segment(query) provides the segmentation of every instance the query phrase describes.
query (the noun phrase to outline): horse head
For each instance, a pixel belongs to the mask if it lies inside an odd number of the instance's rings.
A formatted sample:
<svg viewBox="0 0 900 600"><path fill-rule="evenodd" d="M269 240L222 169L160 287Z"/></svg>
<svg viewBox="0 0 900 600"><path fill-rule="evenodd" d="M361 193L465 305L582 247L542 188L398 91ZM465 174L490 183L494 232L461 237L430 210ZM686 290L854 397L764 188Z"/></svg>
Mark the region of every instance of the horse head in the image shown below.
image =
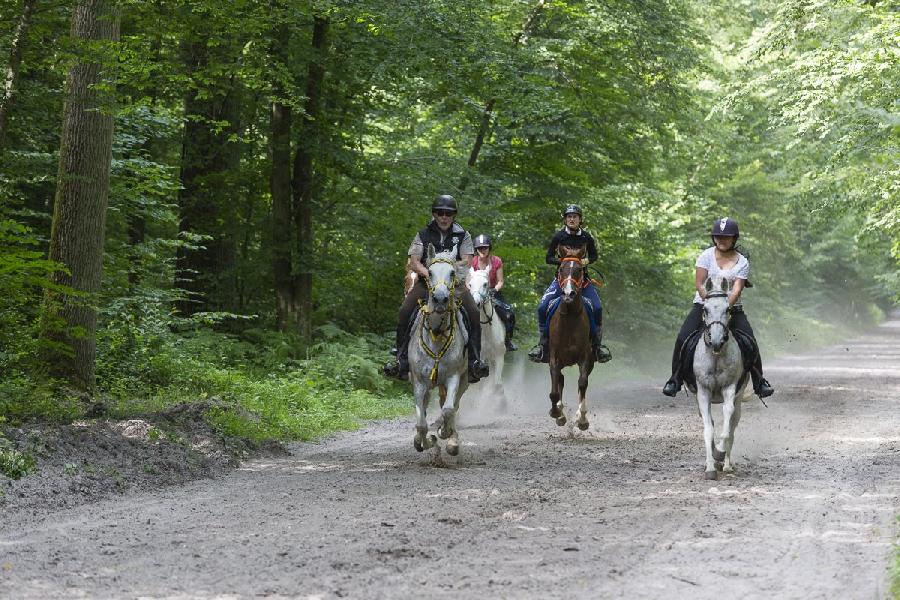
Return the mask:
<svg viewBox="0 0 900 600"><path fill-rule="evenodd" d="M716 355L728 341L729 337L728 325L732 314L729 309L728 298L731 288L731 284L727 279L720 277L708 277L704 284L707 294L703 306L703 338L706 345L711 348Z"/></svg>
<svg viewBox="0 0 900 600"><path fill-rule="evenodd" d="M584 247L576 248L565 246L560 246L558 252L561 262L557 274L557 282L563 294L563 302L569 304L579 298L583 284L585 274L585 270L582 261L585 251Z"/></svg>
<svg viewBox="0 0 900 600"><path fill-rule="evenodd" d="M489 284L491 267L489 264L485 269L481 270L471 269L468 276L467 286L471 294L476 305L480 308L484 303L489 301L490 295L490 288Z"/></svg>
<svg viewBox="0 0 900 600"><path fill-rule="evenodd" d="M451 307L456 283L457 267L455 259L456 255L455 248L449 251L436 254L434 246L429 244L427 251L427 259L425 265L429 270L428 292L428 308L430 312L442 315Z"/></svg>

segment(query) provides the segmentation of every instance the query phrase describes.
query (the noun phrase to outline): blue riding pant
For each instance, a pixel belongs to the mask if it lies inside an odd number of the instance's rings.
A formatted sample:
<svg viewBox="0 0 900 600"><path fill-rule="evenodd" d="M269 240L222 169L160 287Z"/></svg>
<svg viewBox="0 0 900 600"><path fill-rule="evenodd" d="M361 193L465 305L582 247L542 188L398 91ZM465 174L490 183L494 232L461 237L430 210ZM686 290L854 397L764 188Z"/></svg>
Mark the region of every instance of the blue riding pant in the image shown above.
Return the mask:
<svg viewBox="0 0 900 600"><path fill-rule="evenodd" d="M602 303L594 285L590 283L582 289L582 298L591 306L588 312L591 331L591 335L593 336L598 325L602 325ZM562 296L563 293L558 283L558 281L554 279L543 295L537 311L539 329L541 333L547 333L549 325L548 322L548 312L550 304L552 301Z"/></svg>

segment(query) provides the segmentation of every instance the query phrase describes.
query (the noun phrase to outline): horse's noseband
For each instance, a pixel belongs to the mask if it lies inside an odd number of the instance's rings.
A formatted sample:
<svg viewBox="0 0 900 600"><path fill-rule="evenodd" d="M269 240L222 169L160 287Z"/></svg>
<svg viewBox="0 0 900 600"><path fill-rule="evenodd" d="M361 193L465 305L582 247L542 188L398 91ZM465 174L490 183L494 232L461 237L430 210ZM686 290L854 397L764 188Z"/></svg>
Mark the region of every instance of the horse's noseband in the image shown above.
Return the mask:
<svg viewBox="0 0 900 600"><path fill-rule="evenodd" d="M557 275L557 280L558 286L562 289L568 281L572 281L575 288L580 290L584 284L584 270L582 269L580 274L577 278L573 275L564 276L561 272L563 265L566 263L577 263L580 268L581 266L581 259L574 257L566 257L561 259L560 265L560 269Z"/></svg>

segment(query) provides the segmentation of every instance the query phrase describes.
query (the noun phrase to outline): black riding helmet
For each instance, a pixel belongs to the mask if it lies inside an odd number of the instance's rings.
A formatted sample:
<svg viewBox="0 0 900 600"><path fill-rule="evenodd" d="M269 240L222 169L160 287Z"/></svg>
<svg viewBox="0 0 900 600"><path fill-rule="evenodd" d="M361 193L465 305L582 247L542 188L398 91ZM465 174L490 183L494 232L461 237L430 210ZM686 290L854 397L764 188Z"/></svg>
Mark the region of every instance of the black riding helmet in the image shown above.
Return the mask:
<svg viewBox="0 0 900 600"><path fill-rule="evenodd" d="M475 237L474 242L474 248L477 249L483 247L492 248L492 240L488 235L484 234L480 234Z"/></svg>
<svg viewBox="0 0 900 600"><path fill-rule="evenodd" d="M454 213L458 211L457 203L454 197L450 195L439 195L432 201L432 212L439 210L449 210L454 212Z"/></svg>
<svg viewBox="0 0 900 600"><path fill-rule="evenodd" d="M576 214L580 217L583 218L582 210L578 205L574 204L569 204L565 209L562 214L563 218L564 218L570 214Z"/></svg>

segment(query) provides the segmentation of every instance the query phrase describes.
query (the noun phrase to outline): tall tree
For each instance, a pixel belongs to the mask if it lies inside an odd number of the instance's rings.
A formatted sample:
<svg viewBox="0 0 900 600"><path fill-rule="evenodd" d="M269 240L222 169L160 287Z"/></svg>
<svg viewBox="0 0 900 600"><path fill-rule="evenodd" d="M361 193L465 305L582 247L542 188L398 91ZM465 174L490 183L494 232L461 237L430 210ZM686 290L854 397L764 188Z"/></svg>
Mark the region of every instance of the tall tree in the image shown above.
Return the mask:
<svg viewBox="0 0 900 600"><path fill-rule="evenodd" d="M328 19L316 14L313 25L312 44L313 53L308 68L306 87L305 115L300 130L300 135L294 160L292 185L296 251L297 264L293 270L293 301L298 331L302 339L307 341L311 339L313 300L313 208L317 183L315 169L315 155L319 145L321 125L318 121L322 108L323 87L326 72L325 59L327 45Z"/></svg>
<svg viewBox="0 0 900 600"><path fill-rule="evenodd" d="M71 34L74 40L83 44L82 58L70 68L66 84L67 93L63 117L59 164L49 256L69 270L54 273L53 283L71 288L75 293L48 290L46 295L44 336L46 343L45 363L53 375L63 378L76 388L90 390L94 384L96 316L94 297L100 290L112 144L113 124L109 94L102 90L102 83L107 80L113 60L103 55L103 49L119 39L119 11L114 2L103 0L81 0L74 8L71 25Z"/></svg>

